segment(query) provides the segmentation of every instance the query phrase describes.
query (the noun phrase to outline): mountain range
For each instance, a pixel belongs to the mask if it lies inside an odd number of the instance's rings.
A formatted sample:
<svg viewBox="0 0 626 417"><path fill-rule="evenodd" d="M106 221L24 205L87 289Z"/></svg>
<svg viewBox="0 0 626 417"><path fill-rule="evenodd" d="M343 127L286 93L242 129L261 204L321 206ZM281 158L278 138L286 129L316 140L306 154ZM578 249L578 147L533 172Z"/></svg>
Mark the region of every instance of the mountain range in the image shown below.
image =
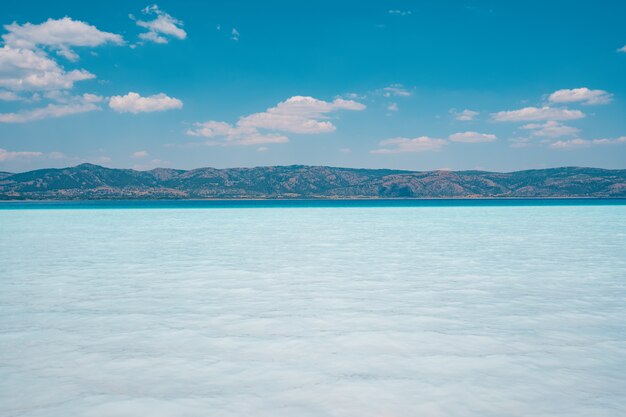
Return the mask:
<svg viewBox="0 0 626 417"><path fill-rule="evenodd" d="M146 172L129 169L113 169L91 164L82 164L78 166L58 169L43 169L19 173L0 172L0 200L138 199L176 199L311 198L488 198L606 197L626 197L626 170L611 170L595 168L568 167L519 171L507 173L476 171L410 171L383 169L360 169L302 165L220 169L208 168L185 170L158 168Z"/></svg>

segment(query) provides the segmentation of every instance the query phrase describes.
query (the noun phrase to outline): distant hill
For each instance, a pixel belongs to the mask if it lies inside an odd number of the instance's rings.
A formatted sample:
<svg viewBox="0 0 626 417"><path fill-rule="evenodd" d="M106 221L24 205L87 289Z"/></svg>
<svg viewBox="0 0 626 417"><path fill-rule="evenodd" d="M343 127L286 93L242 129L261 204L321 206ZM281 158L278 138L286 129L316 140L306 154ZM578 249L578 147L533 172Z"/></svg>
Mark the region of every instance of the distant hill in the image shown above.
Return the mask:
<svg viewBox="0 0 626 417"><path fill-rule="evenodd" d="M298 198L432 198L526 197L626 197L626 170L569 167L501 173L478 171L429 171L419 172L383 169L357 169L320 166L282 166L222 169L206 168L183 170L159 168L148 171L137 171L129 169L112 169L90 164L82 164L74 167L59 169L45 169L19 173L0 173L0 200L40 199L127 199Z"/></svg>

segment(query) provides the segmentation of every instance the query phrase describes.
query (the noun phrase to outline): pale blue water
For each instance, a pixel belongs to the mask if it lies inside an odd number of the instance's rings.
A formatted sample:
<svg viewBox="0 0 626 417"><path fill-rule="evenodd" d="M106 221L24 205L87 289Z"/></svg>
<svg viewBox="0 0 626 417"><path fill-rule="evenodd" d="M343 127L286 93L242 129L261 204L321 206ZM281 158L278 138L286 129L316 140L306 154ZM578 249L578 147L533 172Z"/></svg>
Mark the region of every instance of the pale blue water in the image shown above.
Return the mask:
<svg viewBox="0 0 626 417"><path fill-rule="evenodd" d="M581 201L559 205L537 203L380 207L325 207L213 208L151 204L151 209L115 209L77 203L67 206L0 205L0 416L120 416L175 417L294 416L381 417L626 416L626 205Z"/></svg>

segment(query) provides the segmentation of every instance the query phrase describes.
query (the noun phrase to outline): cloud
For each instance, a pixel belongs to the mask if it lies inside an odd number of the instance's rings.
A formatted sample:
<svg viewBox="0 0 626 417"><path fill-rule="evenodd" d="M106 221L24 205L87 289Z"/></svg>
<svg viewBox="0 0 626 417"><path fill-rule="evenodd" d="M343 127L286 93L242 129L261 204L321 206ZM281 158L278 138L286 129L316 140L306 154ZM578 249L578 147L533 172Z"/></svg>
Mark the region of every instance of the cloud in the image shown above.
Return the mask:
<svg viewBox="0 0 626 417"><path fill-rule="evenodd" d="M408 16L412 14L412 11L408 10L402 10L395 9L391 10L388 10L388 14L392 15L401 16Z"/></svg>
<svg viewBox="0 0 626 417"><path fill-rule="evenodd" d="M540 108L536 107L528 107L517 110L509 111L500 111L491 115L493 120L499 122L512 122L531 121L552 120L556 121L561 120L572 120L584 118L585 114L579 110L574 110L555 108L545 106Z"/></svg>
<svg viewBox="0 0 626 417"><path fill-rule="evenodd" d="M466 131L468 132L457 133L450 135L448 139L455 142L468 143L478 143L491 142L497 140L496 135L492 134L476 133L478 132Z"/></svg>
<svg viewBox="0 0 626 417"><path fill-rule="evenodd" d="M443 146L447 144L447 141L443 139L433 138L425 136L414 138L408 138L400 137L388 139L379 142L380 148L370 151L370 153L377 154L390 154L409 153L429 151L439 151Z"/></svg>
<svg viewBox="0 0 626 417"><path fill-rule="evenodd" d="M12 91L0 91L0 101L19 101L24 99Z"/></svg>
<svg viewBox="0 0 626 417"><path fill-rule="evenodd" d="M74 70L67 72L53 60L48 57L43 51L32 50L5 45L0 50L0 87L15 91L34 91L68 89L72 88L75 82L94 78L96 76L84 70Z"/></svg>
<svg viewBox="0 0 626 417"><path fill-rule="evenodd" d="M382 94L385 97L407 97L413 94L405 88L402 84L392 84L389 86L376 91L378 94Z"/></svg>
<svg viewBox="0 0 626 417"><path fill-rule="evenodd" d="M288 142L288 137L280 134L264 134L259 132L256 128L248 127L234 126L225 122L211 121L200 123L195 123L193 129L188 129L187 134L191 136L197 136L215 139L220 139L224 141L212 141L206 143L209 145L253 145L275 143L283 143Z"/></svg>
<svg viewBox="0 0 626 417"><path fill-rule="evenodd" d="M121 35L101 31L94 26L81 21L77 21L67 17L60 19L49 19L45 22L40 24L27 23L20 25L14 22L3 27L9 32L2 36L5 44L13 48L33 49L43 46L54 50L60 55L72 61L78 60L78 56L70 47L94 47L109 43L121 45L124 41Z"/></svg>
<svg viewBox="0 0 626 417"><path fill-rule="evenodd" d="M214 145L252 145L268 143L281 143L288 142L288 137L284 133L311 134L327 133L336 130L334 124L328 120L329 114L341 110L360 111L365 109L365 105L352 100L347 100L339 98L329 102L305 96L294 96L263 112L241 117L235 125L218 121L211 121L193 124L195 126L187 131L187 135L219 139L221 142L208 142Z"/></svg>
<svg viewBox="0 0 626 417"><path fill-rule="evenodd" d="M43 119L54 118L77 114L101 110L98 104L103 98L92 94L84 94L80 96L65 98L61 104L49 104L44 107L26 110L22 110L18 112L10 113L0 113L0 123L21 123Z"/></svg>
<svg viewBox="0 0 626 417"><path fill-rule="evenodd" d="M606 91L602 90L591 90L587 88L576 88L574 89L564 89L558 90L548 96L548 100L553 103L571 103L580 102L583 104L591 105L608 104L612 99L612 95Z"/></svg>
<svg viewBox="0 0 626 417"><path fill-rule="evenodd" d="M391 102L393 103L389 103L387 107L387 110L397 112L399 109L398 105L399 104Z"/></svg>
<svg viewBox="0 0 626 417"><path fill-rule="evenodd" d="M240 34L236 28L232 28L231 35L231 39L237 41L238 41L240 37Z"/></svg>
<svg viewBox="0 0 626 417"><path fill-rule="evenodd" d="M304 134L333 132L336 128L330 121L324 120L327 114L339 110L346 110L359 111L365 109L365 105L352 100L336 99L331 102L316 99L312 97L294 96L266 111L246 116L240 119L237 125L243 127L249 127Z"/></svg>
<svg viewBox="0 0 626 417"><path fill-rule="evenodd" d="M564 125L556 121L551 121L546 122L542 124L533 123L522 126L522 129L532 130L531 136L544 137L559 137L563 136L574 135L581 131L574 127Z"/></svg>
<svg viewBox="0 0 626 417"><path fill-rule="evenodd" d="M171 162L166 160L157 159L153 159L140 164L136 164L131 167L131 169L141 171L151 170L160 167L167 166L171 165Z"/></svg>
<svg viewBox="0 0 626 417"><path fill-rule="evenodd" d="M0 162L12 161L19 159L30 159L44 156L43 152L36 152L26 151L28 152L20 151L17 152L13 151L8 151L5 149L0 148Z"/></svg>
<svg viewBox="0 0 626 417"><path fill-rule="evenodd" d="M149 155L147 151L143 150L139 151L137 151L132 153L131 156L133 158L144 158L148 156Z"/></svg>
<svg viewBox="0 0 626 417"><path fill-rule="evenodd" d="M462 111L458 112L454 109L452 109L451 112L455 117L456 120L463 121L470 121L475 120L476 116L480 114L479 112L467 109L466 109Z"/></svg>
<svg viewBox="0 0 626 417"><path fill-rule="evenodd" d="M143 9L142 12L147 15L155 15L156 19L148 21L138 20L137 19L136 24L141 27L148 29L148 31L139 35L140 38L144 40L163 44L169 41L168 37L171 37L183 40L187 37L187 33L182 28L183 22L160 10L158 6L154 4ZM135 18L131 15L131 19Z"/></svg>
<svg viewBox="0 0 626 417"><path fill-rule="evenodd" d="M123 96L112 96L109 100L109 106L114 110L121 113L127 112L135 114L145 112L154 112L175 109L179 109L183 107L183 102L179 99L170 97L162 93L146 97L142 97L138 93L130 92Z"/></svg>
<svg viewBox="0 0 626 417"><path fill-rule="evenodd" d="M592 143L596 145L611 145L622 144L626 144L626 136L622 136L614 139L596 139L592 140Z"/></svg>
<svg viewBox="0 0 626 417"><path fill-rule="evenodd" d="M618 49L619 52L623 52L626 53L626 45L624 46L623 47Z"/></svg>
<svg viewBox="0 0 626 417"><path fill-rule="evenodd" d="M578 138L564 141L560 140L551 144L549 147L553 149L568 150L586 148L593 146L611 145L626 144L626 136L622 136L614 139L599 139L587 140Z"/></svg>
<svg viewBox="0 0 626 417"><path fill-rule="evenodd" d="M338 96L337 98L345 98L353 100L361 99L365 99L367 96L364 94L359 94L354 92L350 92L350 93L343 94L342 96Z"/></svg>

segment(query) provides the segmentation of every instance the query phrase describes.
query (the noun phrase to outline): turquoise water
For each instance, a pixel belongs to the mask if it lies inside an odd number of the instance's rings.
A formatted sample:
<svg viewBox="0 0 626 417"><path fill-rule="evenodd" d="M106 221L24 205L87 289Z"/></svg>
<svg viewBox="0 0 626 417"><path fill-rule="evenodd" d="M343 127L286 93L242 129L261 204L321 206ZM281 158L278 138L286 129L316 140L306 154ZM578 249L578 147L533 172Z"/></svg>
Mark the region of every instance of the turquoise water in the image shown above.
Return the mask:
<svg viewBox="0 0 626 417"><path fill-rule="evenodd" d="M228 206L175 203L138 203L0 204L0 416L107 416L194 417L268 416L451 417L556 416L581 417L626 415L626 205L615 201L532 202L521 200L509 203L372 204L351 203L286 205L259 203L241 211Z"/></svg>

